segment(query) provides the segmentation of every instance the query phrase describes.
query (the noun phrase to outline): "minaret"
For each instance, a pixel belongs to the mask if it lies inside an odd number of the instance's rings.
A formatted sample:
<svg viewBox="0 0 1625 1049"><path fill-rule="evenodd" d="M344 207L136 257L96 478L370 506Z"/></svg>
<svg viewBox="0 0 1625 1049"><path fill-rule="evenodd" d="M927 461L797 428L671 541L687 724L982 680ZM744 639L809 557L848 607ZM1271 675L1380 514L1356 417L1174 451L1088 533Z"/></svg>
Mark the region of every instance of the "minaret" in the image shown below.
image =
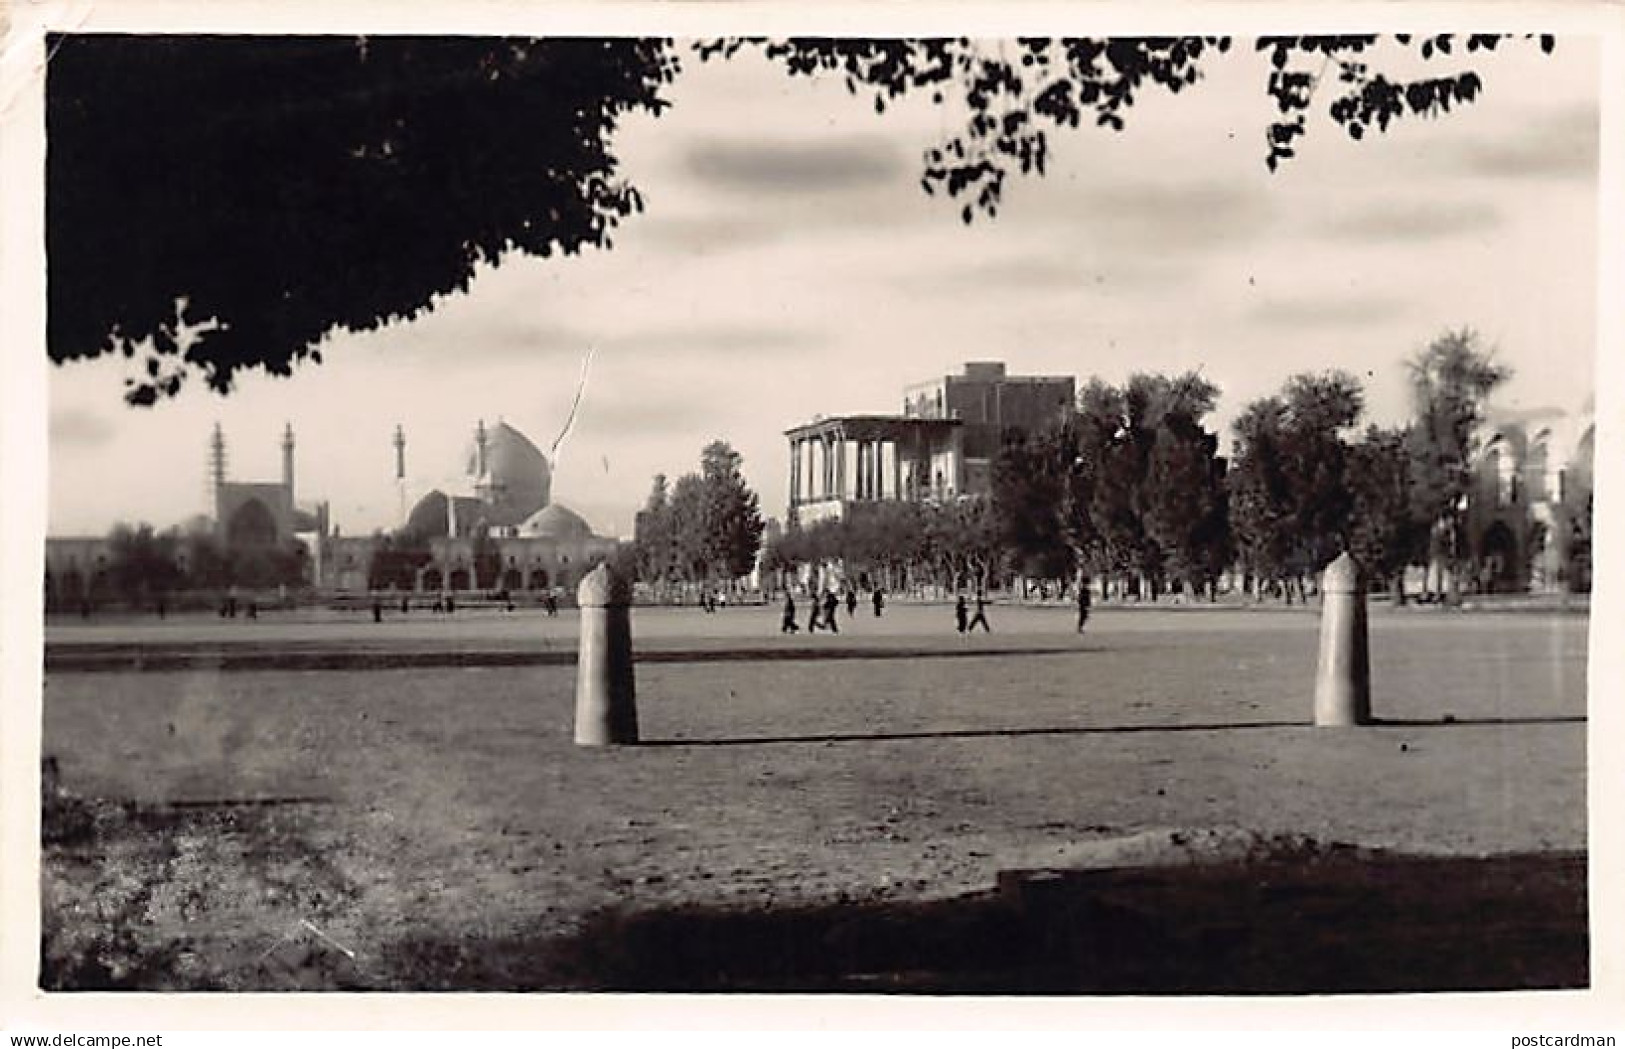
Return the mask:
<svg viewBox="0 0 1625 1049"><path fill-rule="evenodd" d="M398 423L394 435L393 443L395 450L395 476L398 492L399 514L399 526L404 527L407 521L406 510L406 494L404 464L404 456L406 443L402 426Z"/></svg>
<svg viewBox="0 0 1625 1049"><path fill-rule="evenodd" d="M221 426L217 421L214 427L210 443L209 462L209 469L211 492L216 528L221 531L224 527L221 498L226 476L227 458L225 443Z"/></svg>
<svg viewBox="0 0 1625 1049"><path fill-rule="evenodd" d="M290 423L285 423L285 429L282 441L282 479L291 506L294 500L294 435Z"/></svg>

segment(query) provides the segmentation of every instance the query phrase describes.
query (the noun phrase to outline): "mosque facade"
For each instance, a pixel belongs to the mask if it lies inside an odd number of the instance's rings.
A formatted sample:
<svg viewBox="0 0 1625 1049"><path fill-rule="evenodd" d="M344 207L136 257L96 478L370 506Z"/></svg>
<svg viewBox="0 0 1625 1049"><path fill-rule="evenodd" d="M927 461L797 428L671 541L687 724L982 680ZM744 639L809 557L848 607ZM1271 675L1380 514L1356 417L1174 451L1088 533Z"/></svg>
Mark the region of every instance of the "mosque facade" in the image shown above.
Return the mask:
<svg viewBox="0 0 1625 1049"><path fill-rule="evenodd" d="M1574 413L1554 408L1491 412L1484 426L1466 510L1467 535L1478 578L1464 581L1480 592L1520 592L1526 590L1590 590L1591 516L1595 430L1593 405L1589 403Z"/></svg>
<svg viewBox="0 0 1625 1049"><path fill-rule="evenodd" d="M520 430L501 420L489 428L481 419L463 461L462 483L433 488L417 497L395 534L358 537L325 536L322 546L320 587L344 594L382 589L418 593L471 590L521 592L571 589L590 568L616 554L619 541L596 534L585 518L552 498L552 466L546 456ZM397 483L405 489L405 434L398 428L395 437ZM380 551L398 553L393 567L380 572Z"/></svg>
<svg viewBox="0 0 1625 1049"><path fill-rule="evenodd" d="M405 510L405 434L396 428L396 481L402 492L402 519L394 532L346 537L333 525L328 502L301 503L296 494L295 433L287 425L281 439L282 466L280 479L245 481L229 478L225 436L217 424L208 447L211 514L193 519L182 532L210 536L225 554L278 554L299 563L303 583L328 594L358 594L378 590L435 594L447 591L569 591L586 571L618 552L618 540L596 534L585 518L552 498L552 465L524 433L502 421L489 428L480 422L458 471L459 481L423 493ZM71 609L108 592L112 552L108 536L47 538L44 593L48 609ZM181 544L178 569L187 572L187 545Z"/></svg>

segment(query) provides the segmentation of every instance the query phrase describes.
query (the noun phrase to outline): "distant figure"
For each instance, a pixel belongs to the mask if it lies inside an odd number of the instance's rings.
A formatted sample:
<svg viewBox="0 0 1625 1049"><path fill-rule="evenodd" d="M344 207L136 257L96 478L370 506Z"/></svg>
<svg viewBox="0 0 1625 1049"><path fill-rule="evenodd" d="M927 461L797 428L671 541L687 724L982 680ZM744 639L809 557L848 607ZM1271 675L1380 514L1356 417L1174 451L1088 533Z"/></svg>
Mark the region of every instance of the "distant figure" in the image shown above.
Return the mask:
<svg viewBox="0 0 1625 1049"><path fill-rule="evenodd" d="M400 602L400 610L404 615L410 611L410 598L403 595Z"/></svg>
<svg viewBox="0 0 1625 1049"><path fill-rule="evenodd" d="M967 602L964 595L961 593L956 600L955 611L957 631L963 635L967 630L968 612Z"/></svg>
<svg viewBox="0 0 1625 1049"><path fill-rule="evenodd" d="M246 614L248 619L257 619L258 611L257 602L251 599L247 604Z"/></svg>
<svg viewBox="0 0 1625 1049"><path fill-rule="evenodd" d="M448 593L445 598L445 611L448 616L454 614L455 610L455 601L453 595Z"/></svg>
<svg viewBox="0 0 1625 1049"><path fill-rule="evenodd" d="M165 601L161 598L157 599L156 609L157 615L160 620L166 619L166 608Z"/></svg>
<svg viewBox="0 0 1625 1049"><path fill-rule="evenodd" d="M809 598L809 611L808 634L815 633L821 624L821 604L818 596L815 591Z"/></svg>
<svg viewBox="0 0 1625 1049"><path fill-rule="evenodd" d="M881 617L884 604L884 593L881 588L876 587L872 594L873 613L876 618Z"/></svg>
<svg viewBox="0 0 1625 1049"><path fill-rule="evenodd" d="M976 599L976 605L975 614L965 631L971 633L979 623L986 633L991 631L985 612L987 602L983 593L978 591Z"/></svg>
<svg viewBox="0 0 1625 1049"><path fill-rule="evenodd" d="M839 601L832 590L826 589L823 601L823 621L826 628L833 633L839 633L837 620Z"/></svg>
<svg viewBox="0 0 1625 1049"><path fill-rule="evenodd" d="M431 611L436 614L443 614L445 610L445 600L443 595L438 595L435 599L431 607Z"/></svg>
<svg viewBox="0 0 1625 1049"><path fill-rule="evenodd" d="M1077 625L1076 629L1079 634L1083 633L1090 613L1091 601L1090 586L1086 580L1079 583L1077 602L1078 612Z"/></svg>
<svg viewBox="0 0 1625 1049"><path fill-rule="evenodd" d="M511 594L504 593L505 611L512 613L515 610L515 606Z"/></svg>
<svg viewBox="0 0 1625 1049"><path fill-rule="evenodd" d="M558 612L558 600L555 591L549 591L546 596L545 600L546 612L547 616L557 616Z"/></svg>
<svg viewBox="0 0 1625 1049"><path fill-rule="evenodd" d="M846 605L849 617L855 616L855 611L858 604L858 598L855 589L848 589L846 593Z"/></svg>
<svg viewBox="0 0 1625 1049"><path fill-rule="evenodd" d="M783 608L781 626L781 633L789 633L793 634L799 632L799 626L796 620L797 610L792 596L787 592Z"/></svg>
<svg viewBox="0 0 1625 1049"><path fill-rule="evenodd" d="M383 607L381 600L375 597L372 604L372 618L375 623L379 623L382 621Z"/></svg>

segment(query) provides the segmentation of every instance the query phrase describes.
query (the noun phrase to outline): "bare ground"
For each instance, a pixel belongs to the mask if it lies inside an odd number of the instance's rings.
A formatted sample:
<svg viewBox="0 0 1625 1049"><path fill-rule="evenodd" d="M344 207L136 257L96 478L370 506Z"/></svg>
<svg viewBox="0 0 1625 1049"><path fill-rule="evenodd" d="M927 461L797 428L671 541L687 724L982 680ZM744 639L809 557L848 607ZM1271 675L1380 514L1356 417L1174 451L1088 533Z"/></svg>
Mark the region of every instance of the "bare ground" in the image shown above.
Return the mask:
<svg viewBox="0 0 1625 1049"><path fill-rule="evenodd" d="M878 623L862 611L840 637L778 639L774 609L639 611L640 650L665 655L637 672L643 747L584 751L570 742L573 669L567 664L232 672L210 656L177 671L49 673L43 749L60 763L62 792L48 807L42 980L53 987L501 989L552 988L1253 991L1379 989L1348 943L1416 951L1452 937L1475 966L1412 968L1425 987L1571 986L1585 981L1585 618L1374 614L1374 709L1386 724L1348 731L1308 727L1316 622L1310 614L1181 611L1100 613L1080 640L1064 610L996 609L994 636L954 637L942 608L897 607ZM56 655L90 643L388 651L518 652L533 644L569 652L573 621L531 615L397 623L260 623L253 635L215 623L52 631ZM1141 877L1142 898L1091 911L1066 893L1036 910L1021 878L992 893L1001 871L1076 867L1093 842L1173 840L1166 827L1212 845L1213 873ZM1457 866L1427 874L1331 844L1441 856ZM1174 920L1197 899L1229 901L1225 920ZM1105 867L1167 863L1167 848L1123 853ZM1372 922L1373 899L1391 901L1387 940ZM1152 963L1171 956L1207 960L1175 971Z"/></svg>

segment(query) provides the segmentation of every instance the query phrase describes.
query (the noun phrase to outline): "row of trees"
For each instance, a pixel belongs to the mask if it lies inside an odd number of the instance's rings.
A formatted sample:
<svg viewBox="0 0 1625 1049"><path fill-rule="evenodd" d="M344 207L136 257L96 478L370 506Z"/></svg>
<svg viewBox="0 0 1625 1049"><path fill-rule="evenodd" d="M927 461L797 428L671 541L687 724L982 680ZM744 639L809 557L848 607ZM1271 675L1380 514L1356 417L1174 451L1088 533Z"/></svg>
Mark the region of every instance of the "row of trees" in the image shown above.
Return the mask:
<svg viewBox="0 0 1625 1049"><path fill-rule="evenodd" d="M657 475L645 507L636 517L632 563L638 579L658 585L728 583L750 573L755 568L765 526L756 494L743 479L742 458L726 441L717 440L702 450L699 472L686 473L671 485L664 474Z"/></svg>
<svg viewBox="0 0 1625 1049"><path fill-rule="evenodd" d="M120 523L111 529L105 555L97 562L48 580L47 607L53 611L115 602L134 607L147 607L170 601L183 592L216 592L236 587L250 590L299 585L307 577L308 553L302 545L227 547L210 530L173 528L158 532L152 525Z"/></svg>
<svg viewBox="0 0 1625 1049"><path fill-rule="evenodd" d="M1082 390L1072 417L1041 433L1012 432L995 462L989 497L939 505L877 504L856 506L846 519L790 529L769 547L764 566L779 574L838 562L849 579L887 586L986 586L1000 576L1065 582L1082 575L1117 581L1124 592L1154 597L1170 588L1213 594L1222 576L1239 569L1246 587L1302 597L1306 580L1343 550L1351 551L1373 580L1397 585L1406 566L1437 564L1452 599L1474 553L1467 531L1467 510L1480 451L1486 399L1509 375L1470 331L1446 332L1409 362L1414 417L1406 427L1357 429L1366 408L1358 379L1342 371L1294 375L1275 394L1247 404L1233 424L1233 456L1219 455L1219 436L1203 424L1218 401L1219 389L1199 374L1133 376L1121 387L1094 378ZM1588 504L1565 509L1577 519L1588 515Z"/></svg>

